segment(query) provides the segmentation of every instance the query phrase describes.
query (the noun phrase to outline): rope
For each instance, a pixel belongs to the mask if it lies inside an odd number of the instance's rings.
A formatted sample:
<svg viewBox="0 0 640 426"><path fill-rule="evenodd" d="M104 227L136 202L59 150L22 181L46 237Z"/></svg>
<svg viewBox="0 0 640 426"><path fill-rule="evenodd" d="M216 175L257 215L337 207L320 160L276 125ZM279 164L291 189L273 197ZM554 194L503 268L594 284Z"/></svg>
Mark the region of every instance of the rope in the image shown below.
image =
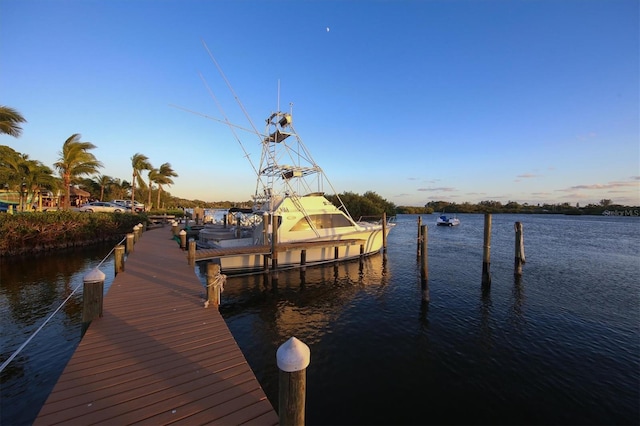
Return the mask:
<svg viewBox="0 0 640 426"><path fill-rule="evenodd" d="M83 283L77 285L69 295L55 310L38 328L7 360L3 362L0 368L0 374L30 342L44 327L71 298L77 291ZM98 269L102 265L115 249L115 245L109 252L99 263L94 269ZM125 236L116 246L122 244L126 240Z"/></svg>
<svg viewBox="0 0 640 426"><path fill-rule="evenodd" d="M224 290L224 285L226 281L227 276L223 274L218 273L213 277L211 284L204 286L208 289L213 287L214 291L216 291L218 296L217 299L220 300L220 295ZM209 304L209 300L204 301L204 308L208 308Z"/></svg>

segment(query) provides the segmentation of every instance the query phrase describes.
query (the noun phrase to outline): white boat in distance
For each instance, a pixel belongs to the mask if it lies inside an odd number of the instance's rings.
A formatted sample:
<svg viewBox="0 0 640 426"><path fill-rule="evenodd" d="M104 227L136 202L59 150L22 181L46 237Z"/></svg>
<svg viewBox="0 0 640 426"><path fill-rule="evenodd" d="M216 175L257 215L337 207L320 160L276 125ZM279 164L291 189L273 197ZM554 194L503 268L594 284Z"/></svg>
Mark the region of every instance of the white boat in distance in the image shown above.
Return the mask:
<svg viewBox="0 0 640 426"><path fill-rule="evenodd" d="M383 224L382 219L374 222L354 220L320 168L313 159L293 127L292 114L279 111L271 114L266 121L265 134L258 134L262 148L260 164L255 170L257 175L256 191L253 197L254 205L250 212L239 209L233 212L234 218L228 218L222 223L209 223L198 233L198 249L221 249L211 251L211 258L220 263L222 272L229 273L264 269L266 247L271 247L275 231L275 240L280 248L277 252L277 267L299 265L303 262L308 266L329 261L352 259L380 252L383 247L383 229L387 236L394 224L390 221ZM330 187L340 204L336 206L325 197L323 187L326 183Z"/></svg>
<svg viewBox="0 0 640 426"><path fill-rule="evenodd" d="M452 218L447 216L443 213L438 217L436 222L437 226L456 226L460 224L460 220L459 219L454 217Z"/></svg>

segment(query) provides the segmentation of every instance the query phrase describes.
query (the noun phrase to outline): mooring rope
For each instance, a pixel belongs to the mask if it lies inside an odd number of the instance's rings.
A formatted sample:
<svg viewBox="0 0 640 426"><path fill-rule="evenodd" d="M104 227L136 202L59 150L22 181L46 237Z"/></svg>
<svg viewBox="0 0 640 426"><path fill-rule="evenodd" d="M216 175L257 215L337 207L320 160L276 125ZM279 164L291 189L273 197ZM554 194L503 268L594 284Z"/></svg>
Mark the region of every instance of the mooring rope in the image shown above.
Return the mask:
<svg viewBox="0 0 640 426"><path fill-rule="evenodd" d="M31 334L27 340L5 361L4 361L0 367L0 374L30 342L44 327L56 314L72 297L77 291L83 283L79 283L73 290L69 295L57 308L54 312L49 315L46 319L38 328L35 332ZM125 237L109 251L109 252L99 263L94 269L98 269L102 265L115 249L115 247L123 243L127 239Z"/></svg>

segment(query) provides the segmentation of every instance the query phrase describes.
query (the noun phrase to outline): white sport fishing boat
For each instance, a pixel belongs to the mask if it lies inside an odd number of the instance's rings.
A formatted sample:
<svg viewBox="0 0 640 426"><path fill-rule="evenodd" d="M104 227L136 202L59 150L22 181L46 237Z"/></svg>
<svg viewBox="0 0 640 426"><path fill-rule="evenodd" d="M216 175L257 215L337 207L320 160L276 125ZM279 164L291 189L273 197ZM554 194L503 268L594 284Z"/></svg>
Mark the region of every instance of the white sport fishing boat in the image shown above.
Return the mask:
<svg viewBox="0 0 640 426"><path fill-rule="evenodd" d="M198 249L212 249L210 258L220 263L223 274L264 268L265 255L271 250L274 238L278 245L277 256L277 266L311 265L330 261L351 259L380 252L383 247L383 231L387 235L395 223L378 221L372 222L354 220L320 168L313 159L293 127L292 114L278 111L268 117L264 134L258 134L262 148L260 164L255 170L257 175L256 191L253 197L254 205L249 215L246 211L228 212L235 216L220 223L207 224L199 233ZM336 206L324 195L324 184L329 186L338 201Z"/></svg>

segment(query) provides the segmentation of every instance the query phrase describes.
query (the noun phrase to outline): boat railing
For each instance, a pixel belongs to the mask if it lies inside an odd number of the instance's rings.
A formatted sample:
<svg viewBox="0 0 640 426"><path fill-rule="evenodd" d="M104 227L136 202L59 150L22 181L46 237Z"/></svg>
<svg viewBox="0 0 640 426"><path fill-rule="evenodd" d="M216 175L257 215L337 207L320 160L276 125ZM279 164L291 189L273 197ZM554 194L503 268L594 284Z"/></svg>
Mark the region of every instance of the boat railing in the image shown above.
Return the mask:
<svg viewBox="0 0 640 426"><path fill-rule="evenodd" d="M370 223L381 224L382 222L382 216L372 215L370 216L360 216L360 217L357 222L365 222ZM396 221L396 216L389 216L391 217L387 217L387 224L395 223Z"/></svg>

